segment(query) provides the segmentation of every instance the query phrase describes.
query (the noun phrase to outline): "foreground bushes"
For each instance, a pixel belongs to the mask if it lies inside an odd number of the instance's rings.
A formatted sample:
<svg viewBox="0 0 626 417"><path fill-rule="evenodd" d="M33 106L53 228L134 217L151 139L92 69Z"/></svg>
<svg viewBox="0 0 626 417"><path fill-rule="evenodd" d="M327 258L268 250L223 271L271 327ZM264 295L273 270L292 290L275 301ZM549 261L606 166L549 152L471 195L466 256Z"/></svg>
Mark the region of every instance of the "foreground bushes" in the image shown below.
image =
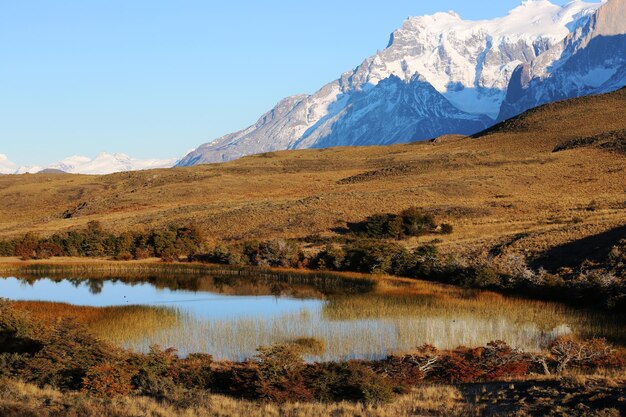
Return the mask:
<svg viewBox="0 0 626 417"><path fill-rule="evenodd" d="M373 361L351 361L335 363L308 363L303 360L303 347L311 343L292 343L260 348L256 357L244 362L215 362L209 354L194 354L181 359L173 349L163 350L154 346L148 354L135 354L112 347L92 337L82 329L67 321L42 325L15 311L8 302L0 301L0 330L5 342L0 357L2 375L67 391L79 391L98 397L133 395L146 396L162 401L183 404L193 401L194 393L208 391L244 398L275 402L300 401L342 401L387 402L397 393L402 393L425 380L446 383L462 383L524 376L534 373L561 373L567 368L590 369L601 367L624 368L624 360L603 340L578 341L570 338L556 339L544 354L529 354L512 348L502 341L493 342L482 348L459 348L448 351L441 351L431 346L424 346L410 353Z"/></svg>

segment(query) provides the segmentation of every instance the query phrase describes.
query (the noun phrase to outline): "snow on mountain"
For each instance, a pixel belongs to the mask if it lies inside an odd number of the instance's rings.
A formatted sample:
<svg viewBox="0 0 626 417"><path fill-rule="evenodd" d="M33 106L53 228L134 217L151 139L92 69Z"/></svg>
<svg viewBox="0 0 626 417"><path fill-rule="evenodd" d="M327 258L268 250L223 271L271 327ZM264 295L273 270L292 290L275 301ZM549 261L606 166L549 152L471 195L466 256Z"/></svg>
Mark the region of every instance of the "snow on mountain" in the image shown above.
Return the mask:
<svg viewBox="0 0 626 417"><path fill-rule="evenodd" d="M592 94L606 93L626 86L626 0L609 0L581 26L577 27L560 43L529 63L518 66L511 79L506 98L502 106L499 119L506 119L533 107L554 101Z"/></svg>
<svg viewBox="0 0 626 417"><path fill-rule="evenodd" d="M247 129L221 137L201 146L186 156L179 164L183 166L231 160L245 155L276 150L343 145L361 145L404 142L429 138L438 133L472 133L492 124L497 117L513 72L522 64L528 64L567 37L570 32L586 25L590 17L602 3L588 3L576 0L561 7L544 0L526 0L506 16L490 20L466 21L453 12L408 18L401 28L392 33L388 47L367 59L353 71L347 72L312 95L299 95L286 98ZM380 87L380 82L390 80Z"/></svg>
<svg viewBox="0 0 626 417"><path fill-rule="evenodd" d="M113 153L101 152L93 159L82 156L73 156L51 165L47 168L58 169L68 173L95 174L107 174L116 172L140 170L172 167L177 161L174 159L168 159L164 160L158 159L148 159L144 160L136 159L122 153Z"/></svg>
<svg viewBox="0 0 626 417"><path fill-rule="evenodd" d="M13 174L36 173L46 169L62 171L68 173L102 175L116 172L142 170L146 169L167 168L174 166L178 160L174 159L148 159L142 160L133 158L123 153L112 153L103 152L92 158L81 156L73 156L66 158L59 162L46 166L19 166L8 159L6 155L0 154L0 174Z"/></svg>
<svg viewBox="0 0 626 417"><path fill-rule="evenodd" d="M18 165L9 160L7 156L4 154L0 154L0 174L7 174L14 173L19 167Z"/></svg>

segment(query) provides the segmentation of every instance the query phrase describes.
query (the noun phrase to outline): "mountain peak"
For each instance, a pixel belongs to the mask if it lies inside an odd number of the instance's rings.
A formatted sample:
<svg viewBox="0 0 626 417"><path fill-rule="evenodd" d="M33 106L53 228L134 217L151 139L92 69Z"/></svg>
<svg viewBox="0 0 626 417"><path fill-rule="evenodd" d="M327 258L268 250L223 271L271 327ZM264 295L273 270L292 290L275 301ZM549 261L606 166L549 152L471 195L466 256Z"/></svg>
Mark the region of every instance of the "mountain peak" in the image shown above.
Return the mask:
<svg viewBox="0 0 626 417"><path fill-rule="evenodd" d="M584 25L602 3L587 3L581 0L575 0L561 7L546 0L532 0L523 2L503 17L487 20L463 20L456 12L443 12L406 19L401 27L392 33L388 46L310 96L296 96L282 101L259 119L255 125L205 144L182 159L180 165L228 161L246 155L285 149L401 142L424 139L435 133L467 133L493 123L500 113L511 78L520 65L529 66L532 61L561 43L575 29Z"/></svg>

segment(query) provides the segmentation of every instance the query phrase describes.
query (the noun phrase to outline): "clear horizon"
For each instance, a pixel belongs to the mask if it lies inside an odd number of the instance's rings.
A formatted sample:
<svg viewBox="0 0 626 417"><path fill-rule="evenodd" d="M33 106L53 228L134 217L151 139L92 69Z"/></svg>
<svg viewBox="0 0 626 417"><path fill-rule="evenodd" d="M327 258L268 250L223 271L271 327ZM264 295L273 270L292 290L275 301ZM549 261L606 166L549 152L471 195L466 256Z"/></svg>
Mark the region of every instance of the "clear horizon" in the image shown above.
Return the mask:
<svg viewBox="0 0 626 417"><path fill-rule="evenodd" d="M477 20L503 16L522 1L508 0L488 5L481 1L446 0L436 3L421 1L410 2L398 0L386 3L382 9L375 2L316 2L315 7L281 0L213 5L201 1L161 4L146 1L86 3L73 0L62 4L39 1L4 3L0 21L0 47L5 61L0 70L0 153L18 165L48 165L73 155L94 156L100 152L123 153L142 159L153 158L166 159L180 157L187 151L217 137L249 126L283 97L300 93L312 93L387 45L388 37L407 17L454 10L465 19ZM567 1L551 1L562 6Z"/></svg>

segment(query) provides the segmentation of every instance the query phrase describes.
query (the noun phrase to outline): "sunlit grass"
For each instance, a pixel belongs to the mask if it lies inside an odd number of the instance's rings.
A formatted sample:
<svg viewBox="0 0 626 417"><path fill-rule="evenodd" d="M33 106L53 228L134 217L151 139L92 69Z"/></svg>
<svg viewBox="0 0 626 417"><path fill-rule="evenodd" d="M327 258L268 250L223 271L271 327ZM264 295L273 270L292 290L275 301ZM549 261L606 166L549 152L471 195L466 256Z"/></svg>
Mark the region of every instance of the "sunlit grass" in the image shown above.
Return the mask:
<svg viewBox="0 0 626 417"><path fill-rule="evenodd" d="M176 310L163 307L137 306L103 307L78 306L62 303L56 303L33 301L21 301L14 303L16 307L29 311L33 317L40 320L44 323L50 323L57 322L63 319L71 319L80 324L84 325L98 337L116 344L135 343L141 343L145 342L166 329L172 329L180 324L180 317Z"/></svg>

